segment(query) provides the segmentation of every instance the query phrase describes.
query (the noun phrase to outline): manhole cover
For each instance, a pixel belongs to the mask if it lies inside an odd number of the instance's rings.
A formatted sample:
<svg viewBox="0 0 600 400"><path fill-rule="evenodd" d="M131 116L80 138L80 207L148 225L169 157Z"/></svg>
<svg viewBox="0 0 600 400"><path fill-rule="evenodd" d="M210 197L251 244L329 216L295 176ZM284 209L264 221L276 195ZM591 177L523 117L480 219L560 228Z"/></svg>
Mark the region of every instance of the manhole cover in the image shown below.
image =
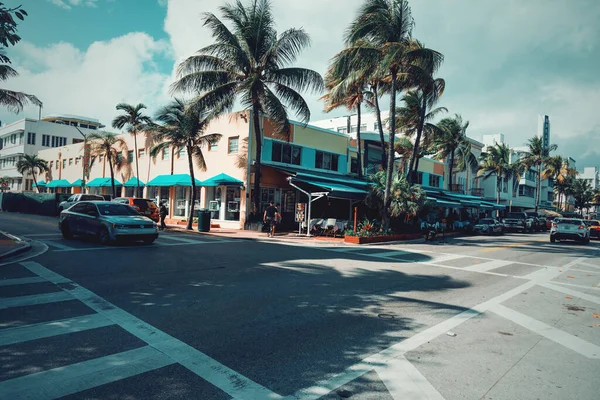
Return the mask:
<svg viewBox="0 0 600 400"><path fill-rule="evenodd" d="M384 319L394 319L395 317L395 316L391 314L381 313L383 314L379 314L378 317Z"/></svg>

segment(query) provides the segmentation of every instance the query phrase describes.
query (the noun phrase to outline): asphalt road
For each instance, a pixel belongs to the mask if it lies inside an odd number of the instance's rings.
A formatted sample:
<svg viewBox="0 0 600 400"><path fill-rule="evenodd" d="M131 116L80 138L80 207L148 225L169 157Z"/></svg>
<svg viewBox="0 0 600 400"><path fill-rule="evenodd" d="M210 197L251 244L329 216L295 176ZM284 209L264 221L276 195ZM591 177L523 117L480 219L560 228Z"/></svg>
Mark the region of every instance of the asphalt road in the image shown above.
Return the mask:
<svg viewBox="0 0 600 400"><path fill-rule="evenodd" d="M0 212L0 229L35 241L32 250L16 259L0 260L0 399L231 399L447 399L597 399L600 392L600 242L593 242L587 246L570 243L549 244L547 233L441 239L431 244L351 246L307 242L293 243L276 239L256 241L181 233L165 233L152 245L101 246L89 240L62 240L54 218Z"/></svg>

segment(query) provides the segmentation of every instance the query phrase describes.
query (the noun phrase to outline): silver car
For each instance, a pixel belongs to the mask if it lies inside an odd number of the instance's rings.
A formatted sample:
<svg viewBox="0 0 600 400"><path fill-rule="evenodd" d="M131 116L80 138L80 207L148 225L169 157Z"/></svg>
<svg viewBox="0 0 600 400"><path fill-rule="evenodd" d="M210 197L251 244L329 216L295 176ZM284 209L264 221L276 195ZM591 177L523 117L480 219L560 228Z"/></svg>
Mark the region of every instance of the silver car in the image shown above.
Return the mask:
<svg viewBox="0 0 600 400"><path fill-rule="evenodd" d="M74 194L64 201L59 204L59 213L69 208L75 204L81 201L103 201L105 200L102 196L89 194Z"/></svg>
<svg viewBox="0 0 600 400"><path fill-rule="evenodd" d="M588 244L590 240L590 231L588 227L582 219L572 218L556 218L552 224L550 232L550 242L553 243L558 240L573 240L581 242L584 244Z"/></svg>
<svg viewBox="0 0 600 400"><path fill-rule="evenodd" d="M83 201L77 203L70 208L61 212L59 219L59 228L63 236L68 239L76 235L96 237L101 244L106 244L119 240L142 241L147 244L153 243L158 238L158 230L156 224L148 218L141 215L130 206L106 201Z"/></svg>

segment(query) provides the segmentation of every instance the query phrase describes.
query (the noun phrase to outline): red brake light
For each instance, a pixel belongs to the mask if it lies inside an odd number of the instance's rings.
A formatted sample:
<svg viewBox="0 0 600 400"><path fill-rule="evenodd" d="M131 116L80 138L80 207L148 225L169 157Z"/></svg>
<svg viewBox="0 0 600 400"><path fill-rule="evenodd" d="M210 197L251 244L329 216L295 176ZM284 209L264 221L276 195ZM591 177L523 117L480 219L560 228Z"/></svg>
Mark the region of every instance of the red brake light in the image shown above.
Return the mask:
<svg viewBox="0 0 600 400"><path fill-rule="evenodd" d="M586 226L584 225L580 225L578 229L586 229Z"/></svg>

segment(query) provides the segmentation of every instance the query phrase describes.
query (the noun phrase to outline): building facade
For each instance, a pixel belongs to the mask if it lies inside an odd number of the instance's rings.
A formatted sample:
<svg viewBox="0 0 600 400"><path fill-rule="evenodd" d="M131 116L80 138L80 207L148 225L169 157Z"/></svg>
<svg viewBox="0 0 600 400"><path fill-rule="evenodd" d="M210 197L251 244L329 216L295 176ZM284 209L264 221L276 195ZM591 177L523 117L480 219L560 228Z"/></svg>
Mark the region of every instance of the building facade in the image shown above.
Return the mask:
<svg viewBox="0 0 600 400"><path fill-rule="evenodd" d="M313 121L310 122L311 125L322 128L335 131L339 133L349 134L355 138L358 126L358 118L357 114L353 114L345 116ZM379 125L375 113L361 113L361 133L366 132L375 133L379 133ZM389 111L381 111L381 120L384 128L384 132L388 133L389 125L386 121L389 119Z"/></svg>
<svg viewBox="0 0 600 400"><path fill-rule="evenodd" d="M49 148L56 148L83 141L83 136L104 127L99 121L94 119L69 115L52 115L39 120L25 119L0 127L0 177L6 177L9 183L8 190L17 191L32 190L34 184L32 176L22 176L16 169L17 162L26 155L32 155Z"/></svg>

